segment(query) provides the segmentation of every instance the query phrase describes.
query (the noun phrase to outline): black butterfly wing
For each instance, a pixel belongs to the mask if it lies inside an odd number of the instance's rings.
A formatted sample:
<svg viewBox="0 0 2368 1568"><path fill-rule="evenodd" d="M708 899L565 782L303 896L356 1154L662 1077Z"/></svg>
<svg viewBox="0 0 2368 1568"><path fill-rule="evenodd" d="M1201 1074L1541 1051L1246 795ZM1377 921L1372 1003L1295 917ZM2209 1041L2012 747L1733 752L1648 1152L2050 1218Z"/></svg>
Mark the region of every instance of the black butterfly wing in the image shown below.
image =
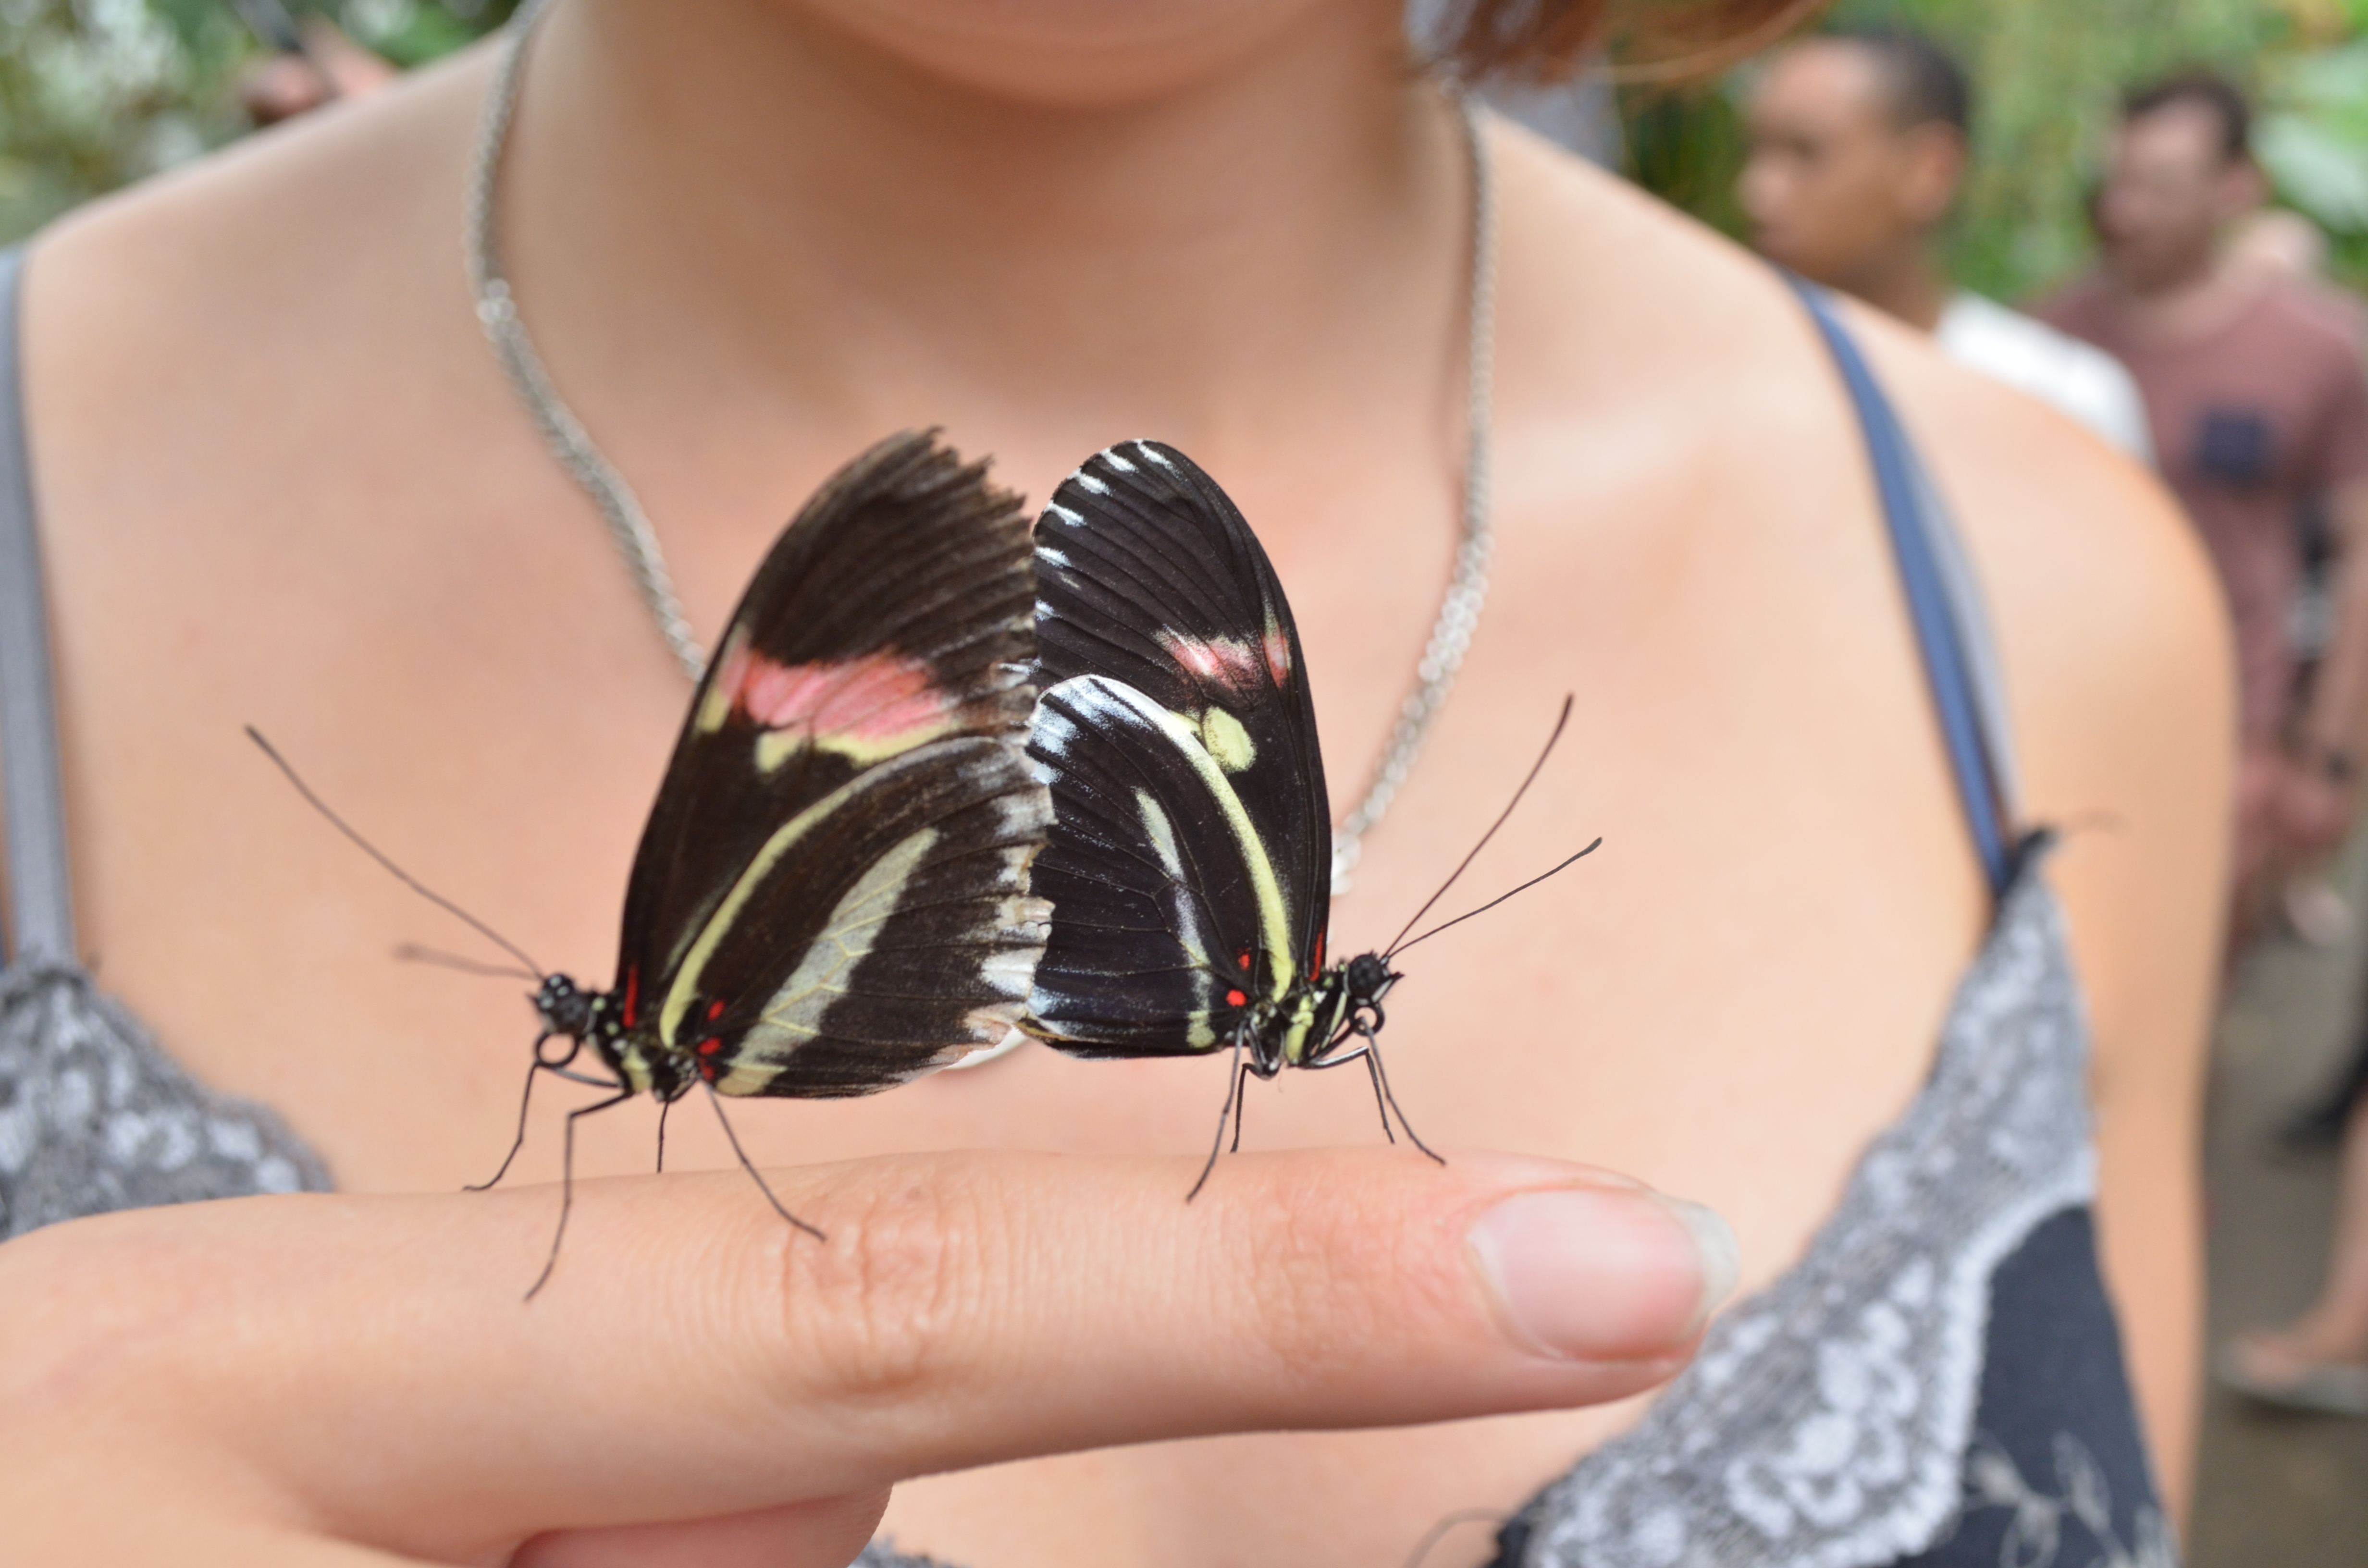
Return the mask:
<svg viewBox="0 0 2368 1568"><path fill-rule="evenodd" d="M1030 997L1029 1028L1067 1050L1092 1054L1171 1054L1205 1050L1225 1039L1230 995L1275 998L1318 962L1328 909L1329 810L1300 642L1281 584L1246 520L1212 480L1174 448L1137 440L1100 452L1064 483L1037 523L1039 680L1047 691L1030 745L1052 785L1055 822L1032 887L1054 905L1053 929Z"/></svg>
<svg viewBox="0 0 2368 1568"><path fill-rule="evenodd" d="M734 1093L822 1096L874 1092L999 1040L1017 1018L1045 934L1043 907L1028 897L1029 868L1050 821L1049 799L1019 749L1030 709L1033 586L1027 525L1017 500L925 434L884 440L836 475L787 528L752 579L695 697L642 841L627 895L617 985L631 1036Z"/></svg>
<svg viewBox="0 0 2368 1568"><path fill-rule="evenodd" d="M1267 943L1287 918L1287 900L1275 869L1253 838L1245 846L1246 812L1194 727L1137 689L1103 676L1084 675L1055 685L1040 700L1030 748L1052 788L1057 823L1036 873L1036 887L1053 903L1053 936L1036 974L1025 1028L1076 1055L1121 1057L1197 1053L1225 1044L1265 975Z"/></svg>

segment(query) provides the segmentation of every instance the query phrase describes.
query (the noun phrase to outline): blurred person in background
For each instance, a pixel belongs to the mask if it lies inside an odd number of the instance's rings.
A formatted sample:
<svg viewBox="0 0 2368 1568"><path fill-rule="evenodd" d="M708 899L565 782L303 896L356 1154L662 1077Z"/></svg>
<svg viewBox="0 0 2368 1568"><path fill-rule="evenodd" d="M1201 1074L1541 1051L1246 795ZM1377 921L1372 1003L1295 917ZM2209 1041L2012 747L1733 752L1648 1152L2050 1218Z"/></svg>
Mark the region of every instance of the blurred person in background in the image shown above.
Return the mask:
<svg viewBox="0 0 2368 1568"><path fill-rule="evenodd" d="M235 0L234 8L255 37L271 51L241 73L236 84L239 101L256 128L268 127L334 102L366 97L392 84L401 74L393 63L357 42L328 17L314 11L297 17L277 0Z"/></svg>
<svg viewBox="0 0 2368 1568"><path fill-rule="evenodd" d="M2223 1381L2256 1397L2280 1405L2368 1416L2368 1027L2362 1027L2331 1090L2282 1129L2281 1141L2292 1149L2340 1148L2342 1160L2336 1220L2324 1281L2317 1296L2299 1316L2283 1328L2241 1334L2223 1350L2218 1366ZM2225 252L2230 268L2249 268L2315 291L2331 311L2348 321L2357 339L2368 340L2368 311L2355 296L2325 281L2328 237L2316 222L2299 212L2266 207L2238 222ZM2332 539L2323 505L2308 504L2301 520L2306 574L2305 613L2296 617L2296 652L2304 664L2297 692L2306 692L2330 629L2328 582ZM2348 934L2349 915L2321 870L2289 881L2283 896L2289 921L2305 937L2331 946Z"/></svg>
<svg viewBox="0 0 2368 1568"><path fill-rule="evenodd" d="M2329 283L2324 275L2329 244L2325 232L2308 216L2289 209L2262 207L2235 222L2224 246L2224 264L2234 271L2253 271L2305 290L2327 307L2368 351L2368 310L2356 296ZM2302 561L2301 578L2287 632L2296 663L2291 699L2297 709L2305 704L2333 636L2340 554L2324 493L2302 496L2295 521ZM2349 939L2353 928L2351 910L2329 879L2328 864L2313 859L2294 869L2280 888L2280 908L2291 931L2313 946L2331 949ZM2332 1144L2340 1139L2351 1097L2347 1092L2302 1119L2317 1130L2305 1140Z"/></svg>
<svg viewBox="0 0 2368 1568"><path fill-rule="evenodd" d="M2049 319L2120 354L2145 388L2165 473L2211 548L2237 621L2242 705L2237 914L2242 926L2277 888L2307 936L2314 874L2347 833L2352 815L2368 639L2368 574L2352 569L2368 517L2368 380L2362 380L2361 307L2315 277L2324 241L2300 221L2261 212L2266 184L2248 151L2249 107L2235 85L2214 74L2191 72L2131 94L2095 209L2102 253L2098 268L2047 306ZM2318 1298L2290 1325L2237 1335L2216 1359L2221 1380L2258 1399L2294 1407L2368 1416L2368 1113L2354 1100L2327 1113L2343 1119L2342 1183L2328 1273ZM2325 542L2328 615L2312 678L2297 681L2295 625L2313 524Z"/></svg>
<svg viewBox="0 0 2368 1568"><path fill-rule="evenodd" d="M2222 245L2233 224L2262 205L2266 184L2248 150L2250 109L2241 91L2219 74L2196 71L2148 85L2128 96L2094 210L2101 251L2097 267L2043 307L2044 320L2117 356L2142 389L2162 471L2212 552L2236 622L2241 692L2241 755L2232 951L2257 927L2270 896L2296 875L2324 862L2350 829L2368 693L2368 574L2349 570L2368 519L2368 385L2352 314L2329 303L2324 290L2259 265L2232 265ZM2291 627L2304 573L2296 519L2313 503L2323 506L2330 542L2331 627L2306 699L2297 704Z"/></svg>
<svg viewBox="0 0 2368 1568"><path fill-rule="evenodd" d="M1772 57L1752 93L1748 111L1749 152L1737 190L1760 254L1807 278L1850 294L1929 334L1948 357L2052 404L2142 461L2151 455L2144 407L2130 376L2111 356L1952 283L1941 254L1941 234L1959 194L1968 159L1971 88L1961 67L1931 40L1908 28L1886 28L1831 30L1790 46Z"/></svg>

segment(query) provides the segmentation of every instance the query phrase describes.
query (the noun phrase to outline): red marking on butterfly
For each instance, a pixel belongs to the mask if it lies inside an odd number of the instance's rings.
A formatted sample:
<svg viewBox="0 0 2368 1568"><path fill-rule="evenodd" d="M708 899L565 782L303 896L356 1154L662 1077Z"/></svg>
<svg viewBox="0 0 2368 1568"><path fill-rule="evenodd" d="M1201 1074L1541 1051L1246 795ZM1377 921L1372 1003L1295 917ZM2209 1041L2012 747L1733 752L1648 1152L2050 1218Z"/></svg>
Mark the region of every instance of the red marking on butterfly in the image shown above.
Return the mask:
<svg viewBox="0 0 2368 1568"><path fill-rule="evenodd" d="M1268 670L1276 687L1288 687L1292 668L1290 642L1279 627L1270 622L1261 642Z"/></svg>
<svg viewBox="0 0 2368 1568"><path fill-rule="evenodd" d="M700 1040L695 1049L701 1056L712 1056L721 1049L722 1043L720 1038L711 1037Z"/></svg>
<svg viewBox="0 0 2368 1568"><path fill-rule="evenodd" d="M711 1021L720 1018L727 1006L723 999L718 998L712 1001L706 1012L706 1017Z"/></svg>
<svg viewBox="0 0 2368 1568"><path fill-rule="evenodd" d="M1247 999L1244 992L1236 989L1228 991L1226 998L1228 1005L1235 1007L1239 1007L1245 1006Z"/></svg>
<svg viewBox="0 0 2368 1568"><path fill-rule="evenodd" d="M884 651L845 660L788 665L753 651L746 642L735 642L717 680L736 711L767 730L798 729L879 743L939 724L953 705L935 684L928 664Z"/></svg>
<svg viewBox="0 0 2368 1568"><path fill-rule="evenodd" d="M1264 684L1260 652L1245 642L1227 638L1202 640L1187 637L1170 629L1162 629L1155 634L1163 650L1204 687L1212 687L1246 699L1255 695Z"/></svg>
<svg viewBox="0 0 2368 1568"><path fill-rule="evenodd" d="M712 1059L701 1059L698 1065L700 1076L712 1084L717 1075L718 1066L716 1062Z"/></svg>
<svg viewBox="0 0 2368 1568"><path fill-rule="evenodd" d="M637 966L627 971L621 1007L621 1015L624 1028L631 1028L636 1026L637 1019L639 978Z"/></svg>
<svg viewBox="0 0 2368 1568"><path fill-rule="evenodd" d="M1324 958L1328 933L1320 932L1315 942L1312 962L1312 970L1320 974L1324 967Z"/></svg>
<svg viewBox="0 0 2368 1568"><path fill-rule="evenodd" d="M1237 955L1237 966L1246 971L1251 968L1251 954L1248 949L1244 949Z"/></svg>

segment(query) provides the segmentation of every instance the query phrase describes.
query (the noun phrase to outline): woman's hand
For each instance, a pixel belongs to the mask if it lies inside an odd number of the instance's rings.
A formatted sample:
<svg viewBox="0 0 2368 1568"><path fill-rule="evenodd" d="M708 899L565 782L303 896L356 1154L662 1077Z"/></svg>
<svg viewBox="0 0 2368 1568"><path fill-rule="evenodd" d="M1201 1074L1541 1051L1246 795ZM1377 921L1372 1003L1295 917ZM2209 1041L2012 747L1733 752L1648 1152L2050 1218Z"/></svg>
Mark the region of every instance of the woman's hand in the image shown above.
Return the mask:
<svg viewBox="0 0 2368 1568"><path fill-rule="evenodd" d="M1601 1401L1634 1392L1674 1372L1736 1272L1732 1239L1717 1220L1606 1174L1522 1157L1458 1154L1445 1171L1399 1150L1229 1156L1197 1202L1182 1201L1197 1162L972 1154L884 1159L773 1175L784 1200L828 1233L825 1244L791 1232L739 1172L580 1183L564 1255L540 1297L522 1301L552 1232L559 1194L548 1187L456 1197L259 1199L101 1217L40 1231L0 1248L0 1510L18 1564L616 1564L843 1565L860 1549L898 1479L1047 1452L1238 1430L1395 1425Z"/></svg>

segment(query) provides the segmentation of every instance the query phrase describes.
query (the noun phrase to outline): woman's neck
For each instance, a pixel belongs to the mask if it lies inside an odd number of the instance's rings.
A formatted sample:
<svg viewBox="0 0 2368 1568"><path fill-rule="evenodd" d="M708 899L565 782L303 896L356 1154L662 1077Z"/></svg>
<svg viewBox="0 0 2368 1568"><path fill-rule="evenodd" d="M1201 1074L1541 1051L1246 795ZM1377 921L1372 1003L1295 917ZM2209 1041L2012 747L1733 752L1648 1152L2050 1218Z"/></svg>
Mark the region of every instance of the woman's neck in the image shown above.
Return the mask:
<svg viewBox="0 0 2368 1568"><path fill-rule="evenodd" d="M1248 10L1235 30L1096 40L1042 51L1008 34L966 40L981 83L952 73L946 39L882 46L788 0L565 0L537 30L503 180L500 236L525 312L564 381L648 409L740 403L865 432L942 421L970 447L1044 439L1076 457L1100 441L1153 429L1207 449L1252 444L1283 420L1320 439L1326 417L1368 419L1373 404L1426 431L1456 391L1468 195L1451 116L1437 92L1407 73L1394 9L1358 1Z"/></svg>

